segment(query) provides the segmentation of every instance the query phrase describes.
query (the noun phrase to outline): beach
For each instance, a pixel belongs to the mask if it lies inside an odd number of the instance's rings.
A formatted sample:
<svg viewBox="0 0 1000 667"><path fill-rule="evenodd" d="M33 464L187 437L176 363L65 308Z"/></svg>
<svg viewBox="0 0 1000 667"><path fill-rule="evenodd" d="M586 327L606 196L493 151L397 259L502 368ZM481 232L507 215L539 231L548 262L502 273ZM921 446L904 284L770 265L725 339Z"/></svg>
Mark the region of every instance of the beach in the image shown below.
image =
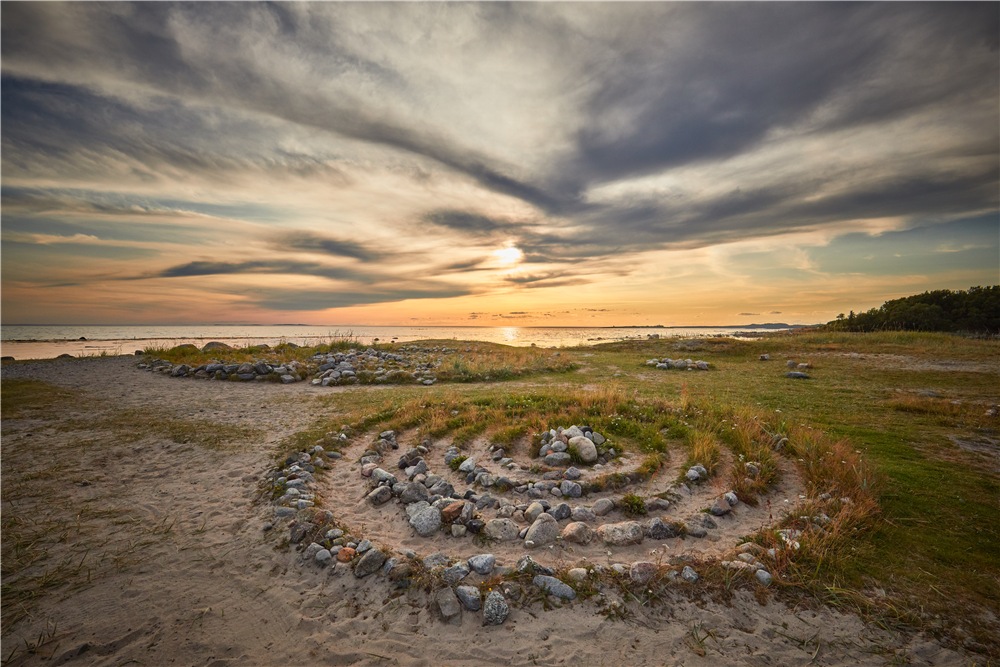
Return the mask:
<svg viewBox="0 0 1000 667"><path fill-rule="evenodd" d="M630 613L622 620L607 617L594 601L580 600L548 610L542 601L512 611L503 626L484 626L480 614L467 611L445 623L425 590L396 590L380 575L359 579L344 565L327 570L302 561L297 551L279 548L271 507L258 494L261 481L274 466L273 447L328 410L334 392L369 390L273 384L184 381L139 370L134 356L4 364L2 380L37 380L59 389L53 403L3 419L3 471L5 538L9 521L37 525L42 554L30 568L59 573L63 580L12 610L7 593L2 645L6 664L189 664L193 665L258 664L468 665L503 664L768 665L772 664L881 665L896 655L921 665L969 664L968 657L943 647L925 635L887 630L818 604L756 597L751 590L738 590L725 601L680 588L661 604L647 606L623 599ZM215 426L226 429L222 438L204 437ZM498 560L512 566L513 553Z"/></svg>

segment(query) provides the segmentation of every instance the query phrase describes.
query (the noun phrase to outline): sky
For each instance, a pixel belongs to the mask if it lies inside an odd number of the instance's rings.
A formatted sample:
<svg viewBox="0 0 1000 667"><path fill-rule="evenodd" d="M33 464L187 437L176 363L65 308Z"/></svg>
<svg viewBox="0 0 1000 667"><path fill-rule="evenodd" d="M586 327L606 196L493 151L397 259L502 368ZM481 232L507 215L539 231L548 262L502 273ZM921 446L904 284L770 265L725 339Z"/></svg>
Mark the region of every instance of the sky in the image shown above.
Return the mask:
<svg viewBox="0 0 1000 667"><path fill-rule="evenodd" d="M818 323L922 291L1000 284L1000 3L181 3L2 3L0 310L3 324L267 323L528 326L722 325L761 322Z"/></svg>

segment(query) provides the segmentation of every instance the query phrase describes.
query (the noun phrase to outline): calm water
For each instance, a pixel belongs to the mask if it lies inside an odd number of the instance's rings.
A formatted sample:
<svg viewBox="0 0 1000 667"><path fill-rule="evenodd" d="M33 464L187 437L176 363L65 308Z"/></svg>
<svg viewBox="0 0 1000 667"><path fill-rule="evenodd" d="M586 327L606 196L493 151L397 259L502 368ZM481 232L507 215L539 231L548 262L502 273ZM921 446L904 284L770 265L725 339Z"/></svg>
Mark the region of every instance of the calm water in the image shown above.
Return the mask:
<svg viewBox="0 0 1000 667"><path fill-rule="evenodd" d="M52 358L64 353L76 356L107 354L130 354L150 346L170 347L185 343L201 346L215 339L238 347L264 343L271 345L285 341L305 346L351 338L363 344L396 342L400 343L424 339L469 340L484 341L517 346L564 347L631 339L644 339L651 334L667 337L725 335L740 332L762 332L748 327L658 328L516 327L350 326L343 327L279 325L275 326L222 325L186 326L87 326L67 325L25 326L3 326L0 332L3 355L19 359Z"/></svg>

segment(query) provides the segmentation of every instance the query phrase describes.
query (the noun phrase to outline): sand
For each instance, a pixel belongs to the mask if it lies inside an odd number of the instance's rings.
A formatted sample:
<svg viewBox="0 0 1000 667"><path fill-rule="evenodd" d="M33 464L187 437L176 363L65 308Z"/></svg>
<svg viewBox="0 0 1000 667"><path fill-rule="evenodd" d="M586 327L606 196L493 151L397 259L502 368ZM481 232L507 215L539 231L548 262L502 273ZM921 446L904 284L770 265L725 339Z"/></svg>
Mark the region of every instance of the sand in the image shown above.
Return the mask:
<svg viewBox="0 0 1000 667"><path fill-rule="evenodd" d="M276 445L332 408L323 401L337 391L307 386L178 380L138 370L133 356L4 364L3 379L35 378L72 391L73 400L2 421L3 540L27 526L38 527L33 563L23 572L4 570L2 653L5 664L156 665L296 664L349 665L881 665L895 660L920 665L965 665L974 661L921 635L872 627L856 616L817 605L788 605L772 597L761 604L748 589L721 603L680 590L652 609L630 601L625 620L606 618L595 601L581 601L545 611L540 603L513 610L503 626L483 628L480 614L463 612L460 620L444 623L422 590L395 591L378 575L359 580L343 565L328 571L300 561L296 552L278 548L277 531L265 532L273 512L257 498L257 483L270 470ZM366 536L386 546L469 555L483 551L468 540L416 538L395 501L376 509L360 504L361 478L351 450L322 484L347 523L363 523ZM744 508L729 529L723 524L717 540L677 540L655 545L666 555L693 549L722 552L746 525L767 521L769 509ZM253 436L217 445L163 424L219 424L256 430ZM561 547L531 553L536 560L564 563L586 557L592 562L609 560L603 547ZM63 573L56 583L27 601L8 594L8 587L45 572ZM611 558L623 562L652 555L649 544L617 550ZM796 479L790 474L771 502L797 498ZM524 550L493 545L500 563L512 564ZM437 443L428 461L442 473L445 443ZM679 515L703 502L697 497Z"/></svg>

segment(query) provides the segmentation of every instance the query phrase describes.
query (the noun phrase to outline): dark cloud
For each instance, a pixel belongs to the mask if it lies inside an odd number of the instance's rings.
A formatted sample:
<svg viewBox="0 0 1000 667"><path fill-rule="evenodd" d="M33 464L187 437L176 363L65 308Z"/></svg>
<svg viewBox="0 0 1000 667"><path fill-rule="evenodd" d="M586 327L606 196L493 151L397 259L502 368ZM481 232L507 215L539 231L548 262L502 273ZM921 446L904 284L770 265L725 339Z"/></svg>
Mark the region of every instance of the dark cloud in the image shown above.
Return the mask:
<svg viewBox="0 0 1000 667"><path fill-rule="evenodd" d="M760 314L761 313L746 312L742 312L737 314L739 315L737 316L759 316Z"/></svg>
<svg viewBox="0 0 1000 667"><path fill-rule="evenodd" d="M256 274L281 274L314 276L337 280L350 280L365 283L371 283L376 277L367 272L351 268L334 267L316 263L288 260L261 260L257 261L233 262L195 261L170 267L154 274L138 277L142 279L153 277L170 278L219 275Z"/></svg>
<svg viewBox="0 0 1000 667"><path fill-rule="evenodd" d="M326 254L338 257L345 257L365 261L374 261L385 258L389 254L380 249L376 249L359 243L342 239L337 239L303 231L282 232L275 238L274 245L283 250L297 250L301 251Z"/></svg>
<svg viewBox="0 0 1000 667"><path fill-rule="evenodd" d="M395 302L417 299L451 298L473 294L470 289L458 287L438 287L436 288L416 288L353 290L297 290L276 288L248 291L244 296L256 305L265 308L284 311L306 311Z"/></svg>

